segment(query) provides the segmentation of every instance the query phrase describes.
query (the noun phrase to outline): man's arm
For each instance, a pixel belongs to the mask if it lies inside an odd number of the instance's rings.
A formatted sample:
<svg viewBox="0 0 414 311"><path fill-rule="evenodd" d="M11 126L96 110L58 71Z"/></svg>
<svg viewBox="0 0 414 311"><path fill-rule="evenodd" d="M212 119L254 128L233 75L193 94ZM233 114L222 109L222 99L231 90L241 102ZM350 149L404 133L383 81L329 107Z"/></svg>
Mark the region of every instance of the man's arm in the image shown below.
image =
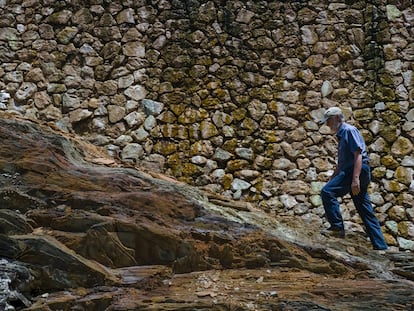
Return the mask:
<svg viewBox="0 0 414 311"><path fill-rule="evenodd" d="M355 196L359 194L360 190L360 182L359 178L362 166L362 155L360 150L358 150L354 152L354 165L352 181L351 188L352 194Z"/></svg>

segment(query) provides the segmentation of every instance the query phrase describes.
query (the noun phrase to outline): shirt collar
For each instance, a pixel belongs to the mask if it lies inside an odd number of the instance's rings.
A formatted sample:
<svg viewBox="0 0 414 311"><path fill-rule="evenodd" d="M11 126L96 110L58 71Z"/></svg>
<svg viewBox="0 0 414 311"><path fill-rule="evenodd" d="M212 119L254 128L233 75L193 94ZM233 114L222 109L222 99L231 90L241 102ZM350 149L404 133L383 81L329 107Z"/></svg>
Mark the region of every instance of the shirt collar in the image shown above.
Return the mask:
<svg viewBox="0 0 414 311"><path fill-rule="evenodd" d="M336 135L339 139L340 138L343 136L346 124L347 123L343 122L342 123L338 130L337 131Z"/></svg>

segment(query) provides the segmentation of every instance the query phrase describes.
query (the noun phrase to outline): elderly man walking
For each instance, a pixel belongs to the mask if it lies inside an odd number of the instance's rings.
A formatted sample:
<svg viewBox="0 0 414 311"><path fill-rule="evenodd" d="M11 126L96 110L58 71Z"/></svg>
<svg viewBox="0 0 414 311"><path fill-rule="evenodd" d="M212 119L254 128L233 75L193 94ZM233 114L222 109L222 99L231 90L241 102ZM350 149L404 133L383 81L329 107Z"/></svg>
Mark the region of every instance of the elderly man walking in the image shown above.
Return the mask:
<svg viewBox="0 0 414 311"><path fill-rule="evenodd" d="M370 169L368 156L365 142L361 134L357 128L345 122L344 116L340 108L336 107L331 107L325 111L324 116L319 124L326 124L336 136L338 140L338 154L337 165L333 175L321 191L321 195L326 217L331 226L321 232L324 236L333 237L345 238L345 231L344 224L337 198L350 193L354 204L365 226L366 232L370 239L372 245L375 250L385 250L388 248L381 230L379 222L374 213L367 190L370 182Z"/></svg>

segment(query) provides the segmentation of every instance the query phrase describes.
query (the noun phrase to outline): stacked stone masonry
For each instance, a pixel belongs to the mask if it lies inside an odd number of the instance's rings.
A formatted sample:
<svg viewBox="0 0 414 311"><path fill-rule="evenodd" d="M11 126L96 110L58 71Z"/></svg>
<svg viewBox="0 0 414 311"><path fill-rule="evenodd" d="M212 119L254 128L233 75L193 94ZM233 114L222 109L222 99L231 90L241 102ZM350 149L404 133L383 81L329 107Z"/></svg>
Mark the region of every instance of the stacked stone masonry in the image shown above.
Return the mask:
<svg viewBox="0 0 414 311"><path fill-rule="evenodd" d="M414 146L414 10L410 0L333 1L323 0L300 1L142 0L66 0L0 0L0 108L27 117L47 121L65 131L78 134L97 145L105 147L110 155L137 166L169 174L184 182L224 196L257 204L268 212L296 215L307 221L324 222L324 213L318 193L333 171L336 159L336 141L326 128L317 123L326 108L336 105L342 107L348 121L361 129L369 148L372 170L371 197L389 244L404 250L414 250ZM362 224L348 196L342 200L343 215L349 225L358 230Z"/></svg>

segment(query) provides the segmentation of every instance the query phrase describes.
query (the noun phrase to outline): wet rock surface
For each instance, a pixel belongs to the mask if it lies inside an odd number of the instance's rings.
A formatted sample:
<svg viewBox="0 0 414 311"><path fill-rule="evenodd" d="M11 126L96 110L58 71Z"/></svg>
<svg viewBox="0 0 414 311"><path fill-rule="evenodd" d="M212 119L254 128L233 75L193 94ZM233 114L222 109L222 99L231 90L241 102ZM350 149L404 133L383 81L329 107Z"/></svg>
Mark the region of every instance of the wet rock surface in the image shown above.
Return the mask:
<svg viewBox="0 0 414 311"><path fill-rule="evenodd" d="M371 250L369 242L361 232L348 232L346 239L328 240L319 234L319 224L305 223L298 218L265 213L251 203L234 202L217 194L204 192L161 174L137 169L106 157L105 152L79 138L48 126L2 113L0 120L0 261L0 306L5 310L256 310L412 310L414 306L414 257L411 252L400 252L396 250L383 254Z"/></svg>

